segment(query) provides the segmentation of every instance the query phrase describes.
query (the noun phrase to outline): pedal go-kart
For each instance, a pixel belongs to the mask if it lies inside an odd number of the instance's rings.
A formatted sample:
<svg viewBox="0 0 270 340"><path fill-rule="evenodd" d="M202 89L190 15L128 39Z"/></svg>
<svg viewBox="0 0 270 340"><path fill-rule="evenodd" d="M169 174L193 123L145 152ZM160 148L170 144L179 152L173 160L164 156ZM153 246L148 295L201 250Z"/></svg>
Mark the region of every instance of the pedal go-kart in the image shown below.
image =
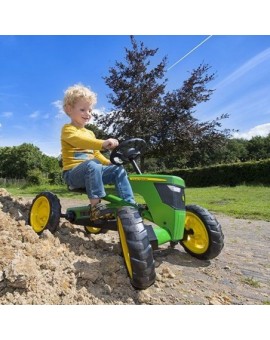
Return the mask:
<svg viewBox="0 0 270 340"><path fill-rule="evenodd" d="M131 174L129 178L133 191L143 197L145 204L131 204L114 195L107 195L104 199L108 202L107 208L114 211L115 218L107 221L102 220L90 221L90 212L89 205L85 206L68 208L65 213L61 213L61 204L56 195L48 191L42 192L35 197L30 208L29 222L35 232L41 234L46 228L55 234L61 217L76 225L84 226L86 233L104 233L109 230L118 231L122 253L129 278L134 288L139 289L145 289L155 282L156 275L153 251L158 249L161 244L169 243L172 247L180 243L188 254L202 260L210 260L219 255L224 245L224 236L220 225L214 216L207 210L197 205L185 205L185 184L182 178L174 176L150 174L141 173L136 160L145 151L146 145L144 139L134 138L123 142L111 152L110 159L113 164L120 165L130 162L136 174Z"/></svg>

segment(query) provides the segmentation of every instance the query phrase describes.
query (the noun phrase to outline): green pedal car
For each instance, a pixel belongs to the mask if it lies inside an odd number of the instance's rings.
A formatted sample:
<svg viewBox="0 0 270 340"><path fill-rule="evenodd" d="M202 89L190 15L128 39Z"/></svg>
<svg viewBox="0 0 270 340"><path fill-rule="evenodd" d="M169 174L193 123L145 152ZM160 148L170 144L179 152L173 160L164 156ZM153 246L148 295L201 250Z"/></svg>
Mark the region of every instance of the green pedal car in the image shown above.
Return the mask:
<svg viewBox="0 0 270 340"><path fill-rule="evenodd" d="M85 206L68 208L66 212L62 214L60 201L54 193L48 191L42 192L35 197L30 208L29 222L35 232L39 234L48 229L53 233L57 230L61 217L76 225L84 226L86 232L94 234L106 232L110 230L118 231L123 257L131 284L137 289L145 289L154 283L156 277L155 268L154 251L158 249L160 245L167 243L174 246L180 243L188 254L202 260L211 260L219 255L224 245L224 237L221 226L214 216L207 210L197 205L185 205L185 183L182 178L175 176L149 174L141 173L136 160L145 151L146 145L144 139L134 138L123 142L111 152L110 159L113 164L120 165L130 162L133 167L135 174L131 174L129 178L133 191L141 196L144 200L144 204L131 204L114 195L107 195L104 199L107 203L108 211L112 211L116 218L109 220L99 220L91 221L89 205Z"/></svg>

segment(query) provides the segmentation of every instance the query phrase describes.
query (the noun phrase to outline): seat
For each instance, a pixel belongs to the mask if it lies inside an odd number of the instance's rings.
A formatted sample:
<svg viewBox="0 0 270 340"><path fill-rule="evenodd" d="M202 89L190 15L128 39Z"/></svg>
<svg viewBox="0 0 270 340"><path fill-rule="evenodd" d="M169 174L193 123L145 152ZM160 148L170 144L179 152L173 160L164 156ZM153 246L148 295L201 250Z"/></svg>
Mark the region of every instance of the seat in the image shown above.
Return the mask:
<svg viewBox="0 0 270 340"><path fill-rule="evenodd" d="M86 194L86 189L84 188L75 188L71 186L67 185L68 190L71 192L81 193L82 194Z"/></svg>

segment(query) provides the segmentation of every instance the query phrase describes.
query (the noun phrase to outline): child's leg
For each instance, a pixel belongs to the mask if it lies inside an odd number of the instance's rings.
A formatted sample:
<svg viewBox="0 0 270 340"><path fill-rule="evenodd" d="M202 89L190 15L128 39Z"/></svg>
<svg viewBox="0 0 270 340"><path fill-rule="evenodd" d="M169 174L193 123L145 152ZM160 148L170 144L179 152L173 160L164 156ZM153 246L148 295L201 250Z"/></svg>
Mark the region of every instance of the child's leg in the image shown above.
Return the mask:
<svg viewBox="0 0 270 340"><path fill-rule="evenodd" d="M104 197L106 195L103 184L102 179L102 165L98 162L90 160L92 161L86 161L80 164L74 168L68 171L68 172L65 176L65 180L67 184L75 188L85 188L89 199L91 204L95 205L100 202L100 198Z"/></svg>
<svg viewBox="0 0 270 340"><path fill-rule="evenodd" d="M101 200L96 198L92 199L90 197L89 201L90 199L90 203L92 207L99 203L100 201Z"/></svg>
<svg viewBox="0 0 270 340"><path fill-rule="evenodd" d="M125 170L122 166L111 165L109 166L103 166L103 173L102 177L104 185L109 184L114 184L118 195L126 201L130 203L135 203L134 196L127 174Z"/></svg>
<svg viewBox="0 0 270 340"><path fill-rule="evenodd" d="M66 183L76 188L85 188L90 201L91 207L91 220L104 219L111 219L115 218L114 212L109 209L105 204L101 202L100 198L104 197L106 195L103 184L102 179L103 167L98 161L92 160L94 161L87 161L82 163L73 169L69 171L65 176Z"/></svg>

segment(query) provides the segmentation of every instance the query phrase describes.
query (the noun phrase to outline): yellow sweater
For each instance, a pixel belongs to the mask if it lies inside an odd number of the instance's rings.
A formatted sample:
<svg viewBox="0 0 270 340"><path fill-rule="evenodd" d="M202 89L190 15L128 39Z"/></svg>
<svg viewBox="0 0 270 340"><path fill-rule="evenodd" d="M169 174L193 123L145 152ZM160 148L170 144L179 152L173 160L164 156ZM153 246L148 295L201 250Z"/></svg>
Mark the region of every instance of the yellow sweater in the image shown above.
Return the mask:
<svg viewBox="0 0 270 340"><path fill-rule="evenodd" d="M86 160L95 159L99 160L102 164L106 165L110 164L110 160L103 156L99 150L101 150L104 140L96 139L95 134L91 131L84 128L78 128L70 124L65 124L62 129L61 134L62 159L63 163L63 170L68 170L73 168Z"/></svg>

